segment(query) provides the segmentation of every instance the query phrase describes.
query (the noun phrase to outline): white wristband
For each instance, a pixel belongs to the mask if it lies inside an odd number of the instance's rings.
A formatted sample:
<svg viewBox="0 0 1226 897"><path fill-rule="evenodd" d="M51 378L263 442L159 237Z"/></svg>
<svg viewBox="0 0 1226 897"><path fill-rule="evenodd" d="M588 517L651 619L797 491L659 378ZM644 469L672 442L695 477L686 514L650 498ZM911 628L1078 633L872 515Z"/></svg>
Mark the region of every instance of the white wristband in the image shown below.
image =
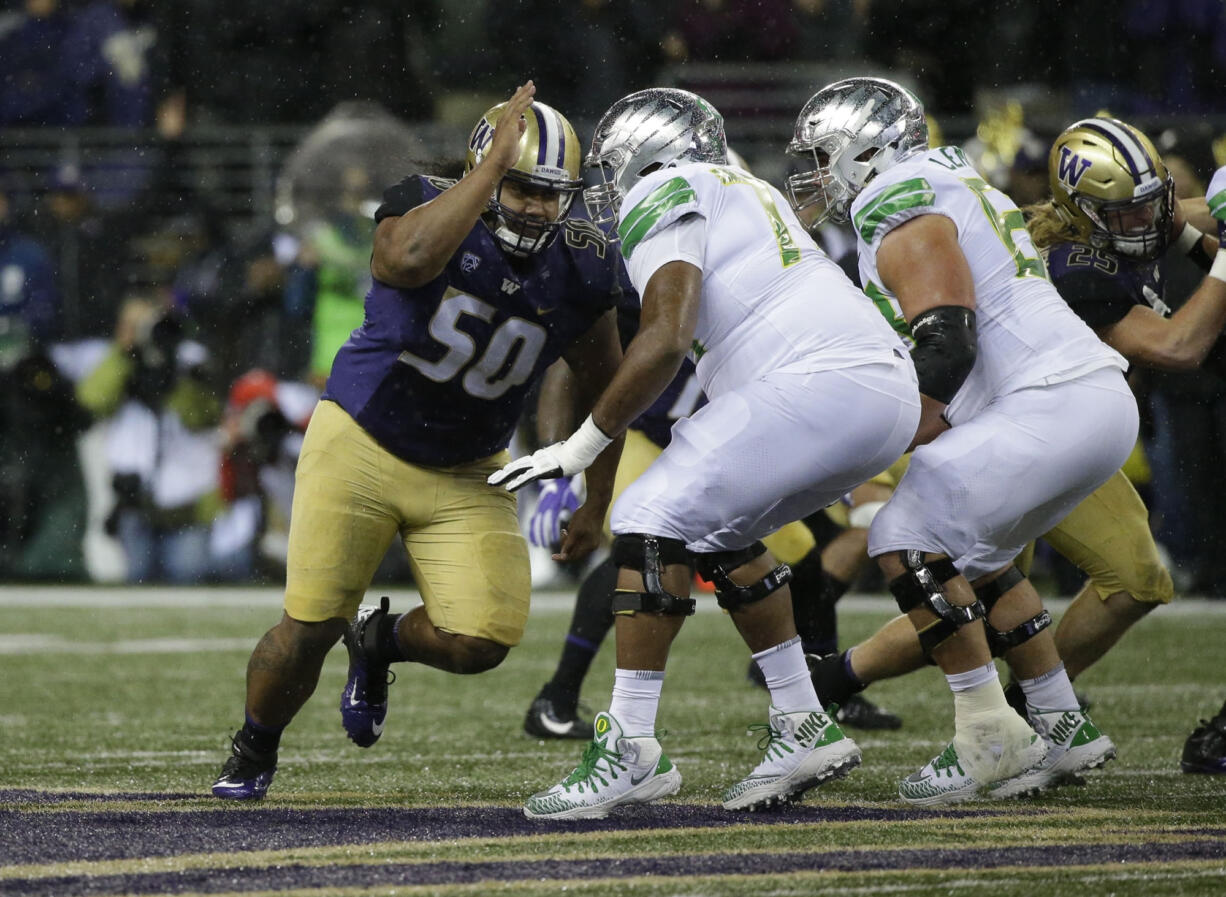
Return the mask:
<svg viewBox="0 0 1226 897"><path fill-rule="evenodd" d="M1200 242L1205 235L1189 222L1187 222L1177 238L1175 245L1178 250L1185 255L1192 251Z"/></svg>
<svg viewBox="0 0 1226 897"><path fill-rule="evenodd" d="M593 417L589 414L580 426L564 443L565 451L574 461L581 462L574 470L564 470L568 475L587 468L605 448L612 443L613 439L605 434L594 422Z"/></svg>
<svg viewBox="0 0 1226 897"><path fill-rule="evenodd" d="M1207 276L1215 278L1226 283L1226 248L1222 248L1216 254L1213 263Z"/></svg>

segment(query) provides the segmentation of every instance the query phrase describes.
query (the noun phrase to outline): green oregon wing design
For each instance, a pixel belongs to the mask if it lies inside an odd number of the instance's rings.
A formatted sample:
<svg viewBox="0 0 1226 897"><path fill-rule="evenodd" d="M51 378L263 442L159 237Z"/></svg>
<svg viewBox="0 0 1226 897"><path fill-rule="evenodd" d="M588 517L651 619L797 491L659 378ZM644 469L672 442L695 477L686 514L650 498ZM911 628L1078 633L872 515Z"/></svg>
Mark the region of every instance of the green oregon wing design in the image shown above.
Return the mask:
<svg viewBox="0 0 1226 897"><path fill-rule="evenodd" d="M856 214L854 221L855 227L865 242L871 245L878 227L890 216L908 209L931 206L935 201L935 193L925 178L920 177L904 181L887 188L879 195Z"/></svg>
<svg viewBox="0 0 1226 897"><path fill-rule="evenodd" d="M623 217L617 228L623 257L629 259L636 246L652 229L662 216L672 209L682 205L696 201L696 195L692 187L684 178L674 177L656 188Z"/></svg>
<svg viewBox="0 0 1226 897"><path fill-rule="evenodd" d="M1219 221L1226 220L1226 189L1208 198L1208 203L1210 215Z"/></svg>

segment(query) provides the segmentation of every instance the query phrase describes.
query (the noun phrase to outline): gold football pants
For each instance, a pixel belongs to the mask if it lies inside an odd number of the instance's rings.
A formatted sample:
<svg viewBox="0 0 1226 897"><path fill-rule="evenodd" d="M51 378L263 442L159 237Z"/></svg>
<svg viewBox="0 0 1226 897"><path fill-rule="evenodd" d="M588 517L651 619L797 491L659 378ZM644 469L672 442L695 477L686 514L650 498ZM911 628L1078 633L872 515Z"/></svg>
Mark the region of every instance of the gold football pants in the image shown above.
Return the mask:
<svg viewBox="0 0 1226 897"><path fill-rule="evenodd" d="M1118 592L1127 592L1136 600L1145 603L1170 603L1174 593L1172 578L1160 559L1149 525L1147 509L1131 483L1122 471L1117 471L1105 483L1073 509L1063 521L1043 537L1057 552L1088 574L1101 600ZM1029 570L1033 556L1032 543L1017 560L1017 566L1026 574Z"/></svg>
<svg viewBox="0 0 1226 897"><path fill-rule="evenodd" d="M292 618L306 622L353 616L392 540L398 535L407 549L413 574L432 625L444 631L488 639L511 647L521 639L529 608L530 577L527 547L518 525L514 495L486 484L486 478L509 460L507 452L450 469L414 466L385 450L336 403L321 400L309 424L298 463L289 537L285 610Z"/></svg>

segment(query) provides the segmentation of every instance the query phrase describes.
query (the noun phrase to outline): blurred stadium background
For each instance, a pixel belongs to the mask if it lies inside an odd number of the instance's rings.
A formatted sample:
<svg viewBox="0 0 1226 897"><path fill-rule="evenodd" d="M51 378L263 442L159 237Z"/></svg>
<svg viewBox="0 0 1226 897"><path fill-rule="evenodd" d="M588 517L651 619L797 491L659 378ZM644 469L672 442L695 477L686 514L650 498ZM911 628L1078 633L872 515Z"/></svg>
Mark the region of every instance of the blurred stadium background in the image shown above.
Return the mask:
<svg viewBox="0 0 1226 897"><path fill-rule="evenodd" d="M585 140L603 108L627 91L658 82L701 92L725 114L731 143L759 175L779 184L787 169L782 151L798 108L819 85L848 74L885 73L915 88L926 101L937 140L965 146L990 179L1022 203L1042 196L1044 155L1052 137L1074 118L1106 110L1148 130L1175 171L1182 195L1194 196L1226 152L1226 11L1218 0L1081 2L1074 16L1057 0L994 5L991 17L969 0L577 0L264 3L255 7L232 0L8 0L0 6L0 547L0 582L275 582L279 577L296 439L336 349L362 317L373 207L384 188L412 170L456 173L468 131L482 111L532 76L541 97L567 113ZM1226 396L1219 377L1197 373L1137 378L1149 419L1134 471L1184 592L1226 595L1226 557L1215 549L1226 531L1226 506L1219 502ZM1048 593L1069 593L1078 574L1040 555L1039 576ZM1167 297L1177 303L1196 275L1176 271ZM404 581L404 564L390 556L381 578ZM833 232L827 247L846 248Z"/></svg>

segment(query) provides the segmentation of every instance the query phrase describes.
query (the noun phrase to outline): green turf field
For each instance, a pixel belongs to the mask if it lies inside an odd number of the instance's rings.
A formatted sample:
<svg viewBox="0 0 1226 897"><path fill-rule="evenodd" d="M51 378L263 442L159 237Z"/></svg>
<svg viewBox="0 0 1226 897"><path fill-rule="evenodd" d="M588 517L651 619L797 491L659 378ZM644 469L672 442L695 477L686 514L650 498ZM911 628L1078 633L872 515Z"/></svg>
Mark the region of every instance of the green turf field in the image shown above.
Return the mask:
<svg viewBox="0 0 1226 897"><path fill-rule="evenodd" d="M744 681L747 653L722 614L703 610L688 622L674 648L659 719L666 749L685 777L678 797L592 823L528 824L517 811L522 799L570 771L582 745L531 740L519 728L528 703L553 668L569 616L565 595L546 597L534 611L523 644L495 671L469 678L401 665L383 740L365 752L345 740L336 706L345 675L344 651L338 647L325 667L319 690L284 737L279 771L266 802L238 807L205 796L241 717L246 657L279 610L274 591L6 590L0 599L0 894L227 893L599 894L608 895L976 894L1219 895L1226 893L1226 777L1187 776L1178 770L1179 751L1189 730L1226 700L1226 605L1191 601L1156 612L1077 683L1093 700L1093 717L1118 745L1120 758L1079 786L1018 803L978 802L939 812L917 811L896 799L896 782L938 752L952 733L952 701L935 669L874 687L868 695L905 717L899 733L855 733L865 761L850 777L814 791L797 807L766 815L730 815L717 806L720 792L759 760L746 724L765 721L767 700ZM845 641L864 636L892 614L887 599L854 598L840 611ZM585 699L595 711L606 707L612 676L612 651L603 651L586 686ZM406 610L416 599L394 592L394 609Z"/></svg>

